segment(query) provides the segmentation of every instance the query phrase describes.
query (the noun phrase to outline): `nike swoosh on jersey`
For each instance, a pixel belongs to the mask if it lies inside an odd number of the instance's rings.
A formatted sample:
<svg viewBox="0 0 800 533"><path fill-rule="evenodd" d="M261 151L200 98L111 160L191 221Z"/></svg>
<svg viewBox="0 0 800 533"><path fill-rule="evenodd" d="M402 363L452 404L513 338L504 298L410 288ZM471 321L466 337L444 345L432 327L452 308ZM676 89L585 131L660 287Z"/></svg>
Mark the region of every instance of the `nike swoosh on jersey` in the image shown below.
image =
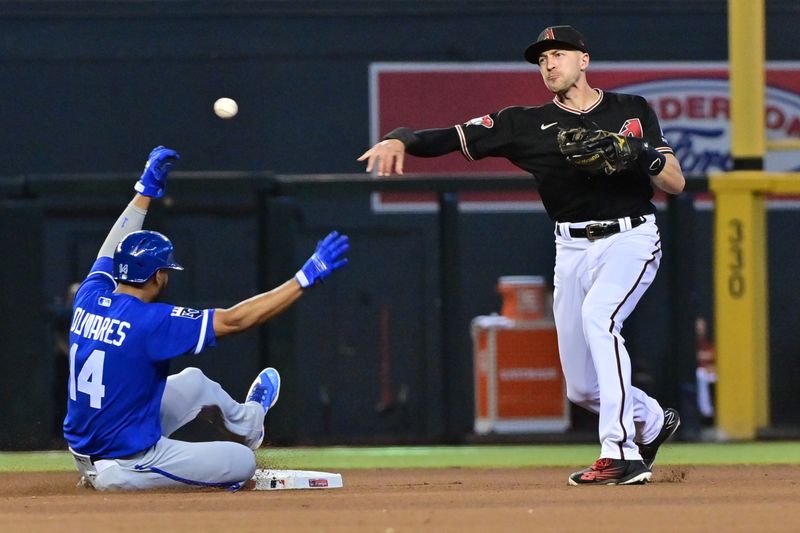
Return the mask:
<svg viewBox="0 0 800 533"><path fill-rule="evenodd" d="M545 130L553 126L558 124L558 122L554 122L546 125L545 124L541 124L541 130Z"/></svg>

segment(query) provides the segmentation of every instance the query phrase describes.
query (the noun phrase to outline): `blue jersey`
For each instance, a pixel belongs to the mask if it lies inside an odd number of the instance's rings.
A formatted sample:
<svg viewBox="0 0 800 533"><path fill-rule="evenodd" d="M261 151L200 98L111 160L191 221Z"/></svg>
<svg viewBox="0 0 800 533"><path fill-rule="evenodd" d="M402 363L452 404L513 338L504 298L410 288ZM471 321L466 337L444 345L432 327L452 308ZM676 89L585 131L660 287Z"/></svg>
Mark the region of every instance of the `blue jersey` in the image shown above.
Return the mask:
<svg viewBox="0 0 800 533"><path fill-rule="evenodd" d="M68 413L64 422L64 435L71 448L82 454L109 458L130 456L153 446L161 436L159 411L169 369L169 359L188 353L198 353L207 346L213 346L216 340L213 329L213 310L197 310L160 303L146 303L130 295L115 294L116 283L111 274L114 261L109 257L100 257L75 295L70 332L70 367Z"/></svg>

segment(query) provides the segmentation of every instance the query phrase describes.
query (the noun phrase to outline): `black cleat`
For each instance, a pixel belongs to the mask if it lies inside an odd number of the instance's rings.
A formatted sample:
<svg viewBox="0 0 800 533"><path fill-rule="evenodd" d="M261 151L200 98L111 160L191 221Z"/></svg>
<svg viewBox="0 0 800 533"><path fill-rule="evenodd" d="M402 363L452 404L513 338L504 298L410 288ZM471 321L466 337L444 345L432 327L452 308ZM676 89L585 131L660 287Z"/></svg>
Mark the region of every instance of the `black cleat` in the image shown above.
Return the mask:
<svg viewBox="0 0 800 533"><path fill-rule="evenodd" d="M574 473L568 477L568 485L621 485L646 484L651 478L651 473L641 460L629 460L600 458L590 467Z"/></svg>
<svg viewBox="0 0 800 533"><path fill-rule="evenodd" d="M652 469L659 447L666 441L675 434L680 425L680 417L677 411L671 407L664 410L664 423L662 429L654 440L648 444L638 444L640 454L645 465L648 469Z"/></svg>

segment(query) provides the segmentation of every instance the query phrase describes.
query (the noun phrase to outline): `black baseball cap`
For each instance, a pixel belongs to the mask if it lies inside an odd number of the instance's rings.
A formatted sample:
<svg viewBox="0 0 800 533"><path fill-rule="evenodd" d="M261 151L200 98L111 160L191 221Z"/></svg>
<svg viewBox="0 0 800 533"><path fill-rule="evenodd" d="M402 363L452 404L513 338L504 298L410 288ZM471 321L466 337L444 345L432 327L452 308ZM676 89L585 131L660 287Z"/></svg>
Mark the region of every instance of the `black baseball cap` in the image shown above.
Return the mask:
<svg viewBox="0 0 800 533"><path fill-rule="evenodd" d="M525 51L524 56L527 61L534 64L538 64L539 57L542 52L550 49L561 48L573 50L577 50L588 53L588 48L584 36L570 25L549 26L540 33L536 41L528 46Z"/></svg>

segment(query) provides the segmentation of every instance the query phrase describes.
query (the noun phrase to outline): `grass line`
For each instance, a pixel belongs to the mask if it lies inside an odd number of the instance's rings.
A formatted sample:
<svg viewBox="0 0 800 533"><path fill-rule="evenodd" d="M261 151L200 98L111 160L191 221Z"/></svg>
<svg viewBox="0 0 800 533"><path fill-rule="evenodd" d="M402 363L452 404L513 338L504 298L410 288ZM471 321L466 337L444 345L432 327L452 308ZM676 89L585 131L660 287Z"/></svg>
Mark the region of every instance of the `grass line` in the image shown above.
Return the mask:
<svg viewBox="0 0 800 533"><path fill-rule="evenodd" d="M259 463L276 468L339 468L343 469L372 468L400 468L475 467L479 468L571 466L589 465L597 457L598 445L485 445L471 446L355 448L350 447L265 449L259 452ZM800 442L770 442L764 443L698 444L694 443L678 443L666 445L659 453L658 465L719 465L770 464L800 464Z"/></svg>
<svg viewBox="0 0 800 533"><path fill-rule="evenodd" d="M592 445L481 445L473 446L334 447L316 448L264 448L258 451L258 466L282 469L328 469L421 468L460 467L465 468L542 467L581 466L590 464L596 457L599 447ZM756 442L715 444L679 443L665 445L659 453L658 465L719 465L800 464L800 442ZM0 472L69 471L74 470L68 452L52 451L48 452L0 452Z"/></svg>

